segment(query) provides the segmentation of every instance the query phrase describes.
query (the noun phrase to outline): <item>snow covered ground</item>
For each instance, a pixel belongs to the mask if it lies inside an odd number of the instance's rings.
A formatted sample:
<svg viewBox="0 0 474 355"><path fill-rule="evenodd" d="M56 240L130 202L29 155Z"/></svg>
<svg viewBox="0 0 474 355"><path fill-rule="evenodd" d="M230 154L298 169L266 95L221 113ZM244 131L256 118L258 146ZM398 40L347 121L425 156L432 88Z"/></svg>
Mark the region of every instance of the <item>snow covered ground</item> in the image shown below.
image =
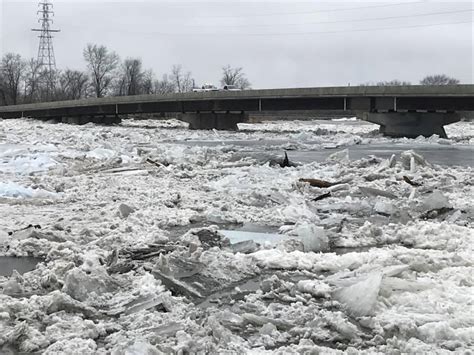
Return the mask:
<svg viewBox="0 0 474 355"><path fill-rule="evenodd" d="M462 122L447 126L448 138L393 139L380 136L373 125L356 121L276 122L242 125L240 132L190 131L178 121L125 121L119 127L65 125L20 119L0 121L0 256L35 256L43 259L33 271L0 276L0 351L54 354L265 353L414 353L469 353L474 345L473 277L474 219L474 179L472 161L459 166L433 164L415 151L417 146L474 148L474 123ZM353 161L344 147L395 143L414 147L391 159L369 156ZM327 159L282 168L284 150L315 152L327 149ZM262 156L247 154L249 145ZM223 231L245 229L247 234Z"/></svg>

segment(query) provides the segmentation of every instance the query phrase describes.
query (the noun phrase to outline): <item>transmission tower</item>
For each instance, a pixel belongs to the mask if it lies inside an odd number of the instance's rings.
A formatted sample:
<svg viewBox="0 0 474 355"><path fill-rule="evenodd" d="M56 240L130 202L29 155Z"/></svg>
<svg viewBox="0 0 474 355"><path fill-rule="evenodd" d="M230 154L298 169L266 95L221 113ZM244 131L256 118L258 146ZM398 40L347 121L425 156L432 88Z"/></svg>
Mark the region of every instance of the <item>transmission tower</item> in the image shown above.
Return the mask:
<svg viewBox="0 0 474 355"><path fill-rule="evenodd" d="M53 75L56 69L56 65L54 52L52 39L53 37L51 34L55 32L60 32L60 30L51 29L51 25L53 22L52 18L54 15L52 2L48 0L43 0L37 5L41 8L36 12L41 16L37 21L41 24L41 28L33 29L31 31L40 32L39 39L40 39L37 60L38 64L46 75L48 82L48 86L53 86Z"/></svg>

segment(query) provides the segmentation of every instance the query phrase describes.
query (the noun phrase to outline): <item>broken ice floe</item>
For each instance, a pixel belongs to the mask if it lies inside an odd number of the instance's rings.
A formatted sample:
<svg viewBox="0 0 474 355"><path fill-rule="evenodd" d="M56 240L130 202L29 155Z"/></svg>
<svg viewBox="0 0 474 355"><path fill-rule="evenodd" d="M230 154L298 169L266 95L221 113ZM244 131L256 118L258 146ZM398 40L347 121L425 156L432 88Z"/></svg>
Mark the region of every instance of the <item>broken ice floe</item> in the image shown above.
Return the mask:
<svg viewBox="0 0 474 355"><path fill-rule="evenodd" d="M246 159L232 161L238 152L249 155L236 144L187 147L170 141L194 139L215 142L276 139L285 128L306 141L292 148L319 149L324 145L411 142L369 134L354 121L348 129L344 125L285 122L266 124L268 131L227 133L189 132L178 127L171 133L155 128L106 127L50 125L34 121L6 120L0 123L0 137L22 137L31 146L53 141L56 151L47 152L58 164L33 175L2 172L13 183L36 190L62 191L64 198L47 205L33 198L3 198L0 205L3 225L0 232L1 252L7 255L39 255L43 260L21 275L14 273L0 278L0 297L0 348L44 353L101 353L124 354L133 352L168 353L238 353L259 352L303 353L313 351L336 353L364 351L371 353L403 352L432 353L446 350L462 352L471 348L470 313L465 311L472 298L472 222L472 168L432 166L416 151L385 161L378 156L350 161L345 153L331 161L303 164L287 169ZM274 227L256 231L269 235L237 234L235 240L224 231L229 224L209 228L208 223L250 223ZM297 182L301 177L344 183L320 188ZM359 186L378 190L363 193ZM277 152L287 143L279 143ZM382 195L386 191L397 198Z"/></svg>
<svg viewBox="0 0 474 355"><path fill-rule="evenodd" d="M48 191L41 189L34 189L29 187L25 187L13 182L0 182L0 197L13 198L28 198L47 199L56 198L60 196L53 192Z"/></svg>

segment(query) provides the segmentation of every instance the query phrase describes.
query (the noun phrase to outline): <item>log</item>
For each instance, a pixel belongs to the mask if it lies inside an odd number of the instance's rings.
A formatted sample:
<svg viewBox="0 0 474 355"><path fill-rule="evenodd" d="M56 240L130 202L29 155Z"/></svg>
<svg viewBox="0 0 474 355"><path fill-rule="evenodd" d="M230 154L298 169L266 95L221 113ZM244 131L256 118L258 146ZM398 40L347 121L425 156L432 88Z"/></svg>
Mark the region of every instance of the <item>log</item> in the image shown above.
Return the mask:
<svg viewBox="0 0 474 355"><path fill-rule="evenodd" d="M331 192L330 192L320 195L313 199L313 201L319 201L329 197L331 197Z"/></svg>
<svg viewBox="0 0 474 355"><path fill-rule="evenodd" d="M403 180L410 185L416 187L418 187L422 185L421 183L414 182L409 178L407 176L403 176Z"/></svg>
<svg viewBox="0 0 474 355"><path fill-rule="evenodd" d="M322 180L310 178L300 178L299 181L302 182L309 183L311 187L328 188L335 185L340 184L340 182L330 182Z"/></svg>

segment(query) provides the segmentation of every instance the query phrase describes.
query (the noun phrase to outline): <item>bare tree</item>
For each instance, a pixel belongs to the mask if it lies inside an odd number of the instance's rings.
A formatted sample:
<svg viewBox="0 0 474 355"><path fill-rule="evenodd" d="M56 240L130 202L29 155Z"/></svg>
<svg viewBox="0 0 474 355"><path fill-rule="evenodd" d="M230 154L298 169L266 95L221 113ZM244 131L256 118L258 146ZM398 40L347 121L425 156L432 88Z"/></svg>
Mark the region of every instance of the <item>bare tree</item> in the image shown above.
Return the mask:
<svg viewBox="0 0 474 355"><path fill-rule="evenodd" d="M115 52L111 52L104 46L88 44L84 50L83 54L88 66L91 75L92 85L94 89L96 97L102 97L107 94L107 92L111 85L113 78L113 74L119 62L119 57Z"/></svg>
<svg viewBox="0 0 474 355"><path fill-rule="evenodd" d="M377 82L376 86L407 86L411 85L411 83L407 81L402 81L395 79L396 80L387 81Z"/></svg>
<svg viewBox="0 0 474 355"><path fill-rule="evenodd" d="M243 67L233 68L229 65L222 68L223 72L222 78L220 82L222 86L227 85L232 85L236 86L241 89L248 89L252 86L243 72Z"/></svg>
<svg viewBox="0 0 474 355"><path fill-rule="evenodd" d="M153 94L154 92L154 75L152 70L146 70L143 74L142 82L141 87L141 93L146 95Z"/></svg>
<svg viewBox="0 0 474 355"><path fill-rule="evenodd" d="M41 94L42 89L42 85L44 82L45 73L42 69L42 65L36 60L32 58L26 65L26 73L24 78L25 82L24 89L24 101L30 103L39 101Z"/></svg>
<svg viewBox="0 0 474 355"><path fill-rule="evenodd" d="M8 104L6 96L6 81L3 73L3 69L4 68L0 67L0 106L4 106Z"/></svg>
<svg viewBox="0 0 474 355"><path fill-rule="evenodd" d="M119 95L136 95L141 94L142 85L144 76L142 69L142 63L141 59L136 59L128 58L123 62L121 69L121 77L119 80Z"/></svg>
<svg viewBox="0 0 474 355"><path fill-rule="evenodd" d="M457 79L449 77L448 76L444 74L439 74L441 75L435 75L427 76L423 79L420 82L421 85L456 85L460 83L461 82Z"/></svg>
<svg viewBox="0 0 474 355"><path fill-rule="evenodd" d="M20 96L21 82L25 74L26 63L22 59L20 55L12 53L7 53L2 59L0 66L2 69L2 96L4 101L7 105L10 103L14 105L18 103Z"/></svg>
<svg viewBox="0 0 474 355"><path fill-rule="evenodd" d="M183 73L183 70L181 65L174 65L172 68L171 79L174 85L177 92L180 93L188 92L192 90L193 86L193 81L192 75L190 71Z"/></svg>
<svg viewBox="0 0 474 355"><path fill-rule="evenodd" d="M173 82L172 82L167 74L164 74L161 80L156 80L154 83L154 93L159 94L167 94L176 92L176 88Z"/></svg>
<svg viewBox="0 0 474 355"><path fill-rule="evenodd" d="M89 78L87 74L83 72L76 70L66 69L59 77L59 84L60 92L59 94L62 99L69 100L75 100L80 99L85 97L88 89L89 82Z"/></svg>

